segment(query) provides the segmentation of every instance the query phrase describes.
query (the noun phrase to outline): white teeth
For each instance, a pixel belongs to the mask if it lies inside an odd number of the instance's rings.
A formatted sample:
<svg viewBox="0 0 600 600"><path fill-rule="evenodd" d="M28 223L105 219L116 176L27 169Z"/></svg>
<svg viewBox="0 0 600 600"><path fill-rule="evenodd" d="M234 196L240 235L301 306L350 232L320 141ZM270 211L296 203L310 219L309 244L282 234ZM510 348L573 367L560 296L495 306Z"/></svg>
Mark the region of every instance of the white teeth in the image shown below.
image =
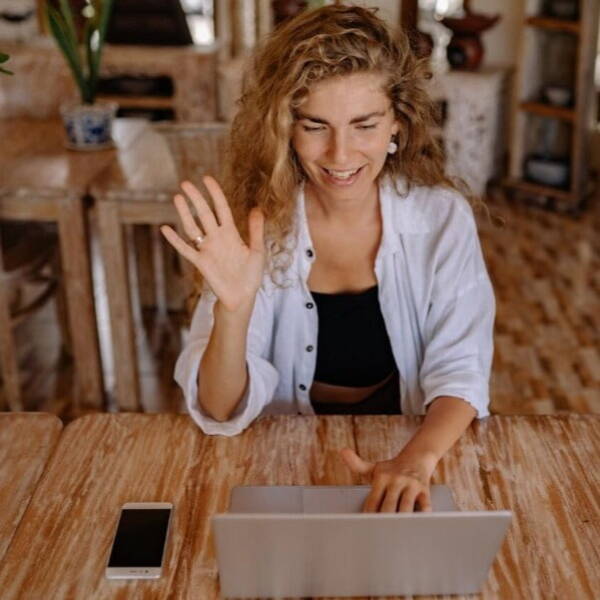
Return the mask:
<svg viewBox="0 0 600 600"><path fill-rule="evenodd" d="M337 171L326 169L327 172L331 175L337 178L344 179L346 179L357 173L360 168L357 169L349 171Z"/></svg>

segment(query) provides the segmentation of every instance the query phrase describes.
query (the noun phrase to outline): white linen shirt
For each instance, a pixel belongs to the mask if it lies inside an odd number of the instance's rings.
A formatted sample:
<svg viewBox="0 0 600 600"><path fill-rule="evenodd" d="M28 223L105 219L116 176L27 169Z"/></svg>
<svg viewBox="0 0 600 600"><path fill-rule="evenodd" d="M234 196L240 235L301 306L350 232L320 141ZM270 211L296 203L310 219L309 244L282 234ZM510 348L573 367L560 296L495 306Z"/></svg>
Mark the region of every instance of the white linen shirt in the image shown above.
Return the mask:
<svg viewBox="0 0 600 600"><path fill-rule="evenodd" d="M399 373L401 413L406 414L424 414L429 403L439 396L452 396L461 398L476 408L479 419L489 414L489 376L493 350L494 295L484 262L470 205L459 193L440 187L412 187L409 193L399 193L389 181L380 184L379 195L383 227L381 240L374 267L381 310ZM205 433L231 436L240 433L259 416L278 414L314 414L309 395L316 364L318 323L317 307L307 286L311 265L316 257L307 224L303 188L297 194L296 246L287 272L288 285L283 288L275 286L266 272L257 295L249 325L246 357L249 379L245 394L229 420L222 422L213 419L202 410L197 399L199 364L208 342L213 324L213 307L217 297L210 291L203 292L193 316L189 337L175 367L175 379L183 389L189 414Z"/></svg>

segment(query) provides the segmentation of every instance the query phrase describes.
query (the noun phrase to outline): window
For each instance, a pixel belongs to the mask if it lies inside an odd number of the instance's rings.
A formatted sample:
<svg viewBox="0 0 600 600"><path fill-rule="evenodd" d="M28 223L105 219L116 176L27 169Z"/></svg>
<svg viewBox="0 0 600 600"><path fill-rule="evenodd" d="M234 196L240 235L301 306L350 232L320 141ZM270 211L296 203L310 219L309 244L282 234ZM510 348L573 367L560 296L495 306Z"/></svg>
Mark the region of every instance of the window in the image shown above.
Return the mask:
<svg viewBox="0 0 600 600"><path fill-rule="evenodd" d="M186 14L186 18L194 44L205 45L210 45L215 42L214 21L214 0L180 0L181 6Z"/></svg>

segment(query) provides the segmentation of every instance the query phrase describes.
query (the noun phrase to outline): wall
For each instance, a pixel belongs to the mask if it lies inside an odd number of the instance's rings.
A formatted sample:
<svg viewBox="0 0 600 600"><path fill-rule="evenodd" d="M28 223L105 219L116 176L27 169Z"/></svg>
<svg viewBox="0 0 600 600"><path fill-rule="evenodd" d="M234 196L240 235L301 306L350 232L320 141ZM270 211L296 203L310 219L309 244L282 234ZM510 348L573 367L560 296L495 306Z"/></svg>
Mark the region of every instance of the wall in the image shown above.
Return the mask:
<svg viewBox="0 0 600 600"><path fill-rule="evenodd" d="M379 10L377 14L386 21L386 22L395 27L399 25L400 21L400 10L401 2L398 0L357 0L352 4L368 7L377 7Z"/></svg>
<svg viewBox="0 0 600 600"><path fill-rule="evenodd" d="M504 0L500 2L496 0L474 0L471 5L474 11L492 15L499 13L503 16L501 21L483 35L483 40L485 47L485 53L484 65L515 66L519 50L519 43L521 26L524 16L523 0Z"/></svg>

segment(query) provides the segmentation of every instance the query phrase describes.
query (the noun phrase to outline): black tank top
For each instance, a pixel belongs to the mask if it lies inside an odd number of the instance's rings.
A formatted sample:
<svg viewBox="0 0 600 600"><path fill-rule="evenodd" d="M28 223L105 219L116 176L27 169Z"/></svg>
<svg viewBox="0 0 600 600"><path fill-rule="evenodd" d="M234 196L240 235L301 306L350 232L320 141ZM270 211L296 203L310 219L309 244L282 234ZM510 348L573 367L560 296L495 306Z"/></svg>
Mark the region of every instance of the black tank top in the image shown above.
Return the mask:
<svg viewBox="0 0 600 600"><path fill-rule="evenodd" d="M314 380L327 384L354 387L366 387L380 382L397 369L378 300L378 285L361 293L355 294L350 293L332 294L311 292L317 306L319 322L316 367Z"/></svg>

